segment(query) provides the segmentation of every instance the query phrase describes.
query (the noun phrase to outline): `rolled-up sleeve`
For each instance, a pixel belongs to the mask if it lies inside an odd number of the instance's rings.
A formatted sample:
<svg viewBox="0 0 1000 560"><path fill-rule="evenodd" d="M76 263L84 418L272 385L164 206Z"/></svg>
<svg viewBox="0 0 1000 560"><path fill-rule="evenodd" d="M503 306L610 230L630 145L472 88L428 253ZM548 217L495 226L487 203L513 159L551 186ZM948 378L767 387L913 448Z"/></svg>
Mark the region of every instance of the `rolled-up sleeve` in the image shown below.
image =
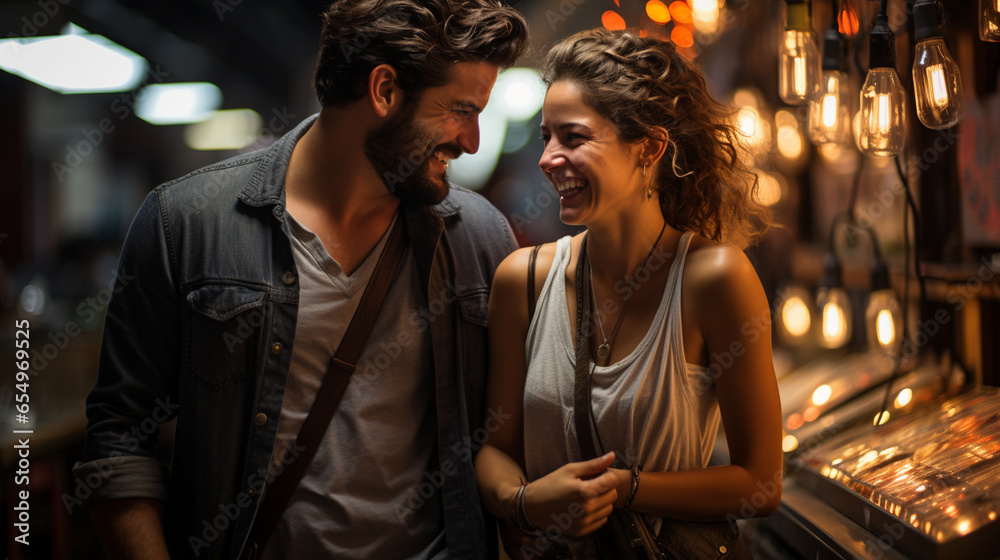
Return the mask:
<svg viewBox="0 0 1000 560"><path fill-rule="evenodd" d="M158 189L149 194L134 218L123 247L105 323L97 382L87 400L88 427L86 431L85 460L74 467L77 497L86 503L125 498L153 498L163 501L167 499L167 467L154 456L154 447L159 435L159 424L175 416L181 407L176 398L176 380L181 350L179 297L175 280L176 260L172 248L162 191Z"/></svg>

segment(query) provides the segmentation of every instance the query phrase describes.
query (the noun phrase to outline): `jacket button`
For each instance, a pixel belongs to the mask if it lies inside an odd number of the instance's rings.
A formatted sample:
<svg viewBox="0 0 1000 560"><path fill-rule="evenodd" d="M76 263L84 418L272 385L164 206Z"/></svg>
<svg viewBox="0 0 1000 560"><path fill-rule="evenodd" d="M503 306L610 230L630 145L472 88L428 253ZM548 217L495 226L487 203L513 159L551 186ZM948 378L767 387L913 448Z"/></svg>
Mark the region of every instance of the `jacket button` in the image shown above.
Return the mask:
<svg viewBox="0 0 1000 560"><path fill-rule="evenodd" d="M267 421L267 415L263 413L259 413L257 414L256 414L254 419L255 423L259 426L264 425Z"/></svg>
<svg viewBox="0 0 1000 560"><path fill-rule="evenodd" d="M271 349L271 353L275 355L280 354L282 350L282 346L280 342L277 342L272 345Z"/></svg>
<svg viewBox="0 0 1000 560"><path fill-rule="evenodd" d="M294 273L290 271L286 271L283 276L283 281L286 285L290 285L294 283L296 278Z"/></svg>
<svg viewBox="0 0 1000 560"><path fill-rule="evenodd" d="M273 214L276 218L280 219L283 217L284 211L283 207L279 205L276 205L273 210Z"/></svg>
<svg viewBox="0 0 1000 560"><path fill-rule="evenodd" d="M250 497L254 497L256 494L257 493L255 488L251 487L249 487L246 492Z"/></svg>
<svg viewBox="0 0 1000 560"><path fill-rule="evenodd" d="M727 550L727 547L725 546L720 546L719 551L720 554L726 554Z"/></svg>

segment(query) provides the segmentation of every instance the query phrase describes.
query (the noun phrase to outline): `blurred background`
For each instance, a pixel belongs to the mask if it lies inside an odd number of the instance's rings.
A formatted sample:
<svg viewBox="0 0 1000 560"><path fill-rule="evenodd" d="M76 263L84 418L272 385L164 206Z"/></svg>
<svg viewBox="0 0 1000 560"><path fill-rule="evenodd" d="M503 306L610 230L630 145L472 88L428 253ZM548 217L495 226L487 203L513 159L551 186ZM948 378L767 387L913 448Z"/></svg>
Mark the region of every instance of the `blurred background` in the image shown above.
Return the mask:
<svg viewBox="0 0 1000 560"><path fill-rule="evenodd" d="M480 192L504 212L522 246L544 242L575 231L558 221L558 199L538 168L540 109L544 93L536 68L551 44L575 32L593 27L628 28L671 42L705 71L713 95L730 104L747 145L743 155L759 173L761 200L773 208L778 225L749 253L772 304L774 355L782 396L788 478L782 510L767 520L746 525L759 558L988 557L981 545L1000 538L994 488L1000 488L998 404L1000 329L1000 93L1000 3L995 0L932 1L798 0L529 0L509 2L529 20L532 48L516 67L501 74L481 121L481 151L451 163L452 181ZM154 186L216 161L266 146L320 108L310 87L325 0L4 0L0 5L0 355L5 373L0 388L3 553L11 558L98 558L102 555L75 495L69 469L82 455L85 397L95 381L104 310L114 289L117 257L134 212ZM17 454L14 430L31 429L31 545L15 543ZM16 323L30 320L30 412L28 423L17 423ZM964 462L938 463L905 447L928 441L959 450ZM894 489L882 463L927 483L909 494ZM881 426L909 422L912 439L889 446ZM940 480L960 480L965 492L926 494ZM894 48L894 64L870 64L870 51ZM893 38L871 32L881 8ZM869 505L877 518L902 533L873 527ZM716 461L726 461L725 434L720 434ZM980 439L965 441L973 425Z"/></svg>

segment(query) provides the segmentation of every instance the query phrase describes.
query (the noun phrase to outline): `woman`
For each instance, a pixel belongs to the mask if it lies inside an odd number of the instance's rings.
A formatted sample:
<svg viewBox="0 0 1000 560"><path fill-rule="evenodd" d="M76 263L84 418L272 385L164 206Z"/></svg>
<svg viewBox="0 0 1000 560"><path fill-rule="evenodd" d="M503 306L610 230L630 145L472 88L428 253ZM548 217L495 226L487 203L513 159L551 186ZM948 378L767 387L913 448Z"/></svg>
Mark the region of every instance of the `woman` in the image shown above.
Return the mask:
<svg viewBox="0 0 1000 560"><path fill-rule="evenodd" d="M560 220L587 228L584 233L533 249L522 249L509 256L497 269L490 302L488 407L513 416L496 430L475 458L477 481L485 505L494 515L524 529L547 531L549 538L505 539L509 554L534 556L520 545L553 551L564 540L577 558L594 556L593 534L616 508L642 513L656 532L665 520L720 521L749 514L767 515L778 506L781 485L780 408L771 355L768 304L759 280L741 248L753 243L767 226L770 214L755 201L756 179L740 158L738 138L727 108L710 97L702 74L665 42L602 29L579 33L552 48L543 71L548 88L543 108L541 169L560 195ZM706 468L721 417L727 433L732 464ZM582 398L589 398L589 413L576 414ZM584 457L581 449L590 446L603 456ZM582 397L576 363L584 363ZM586 446L578 432L593 438Z"/></svg>

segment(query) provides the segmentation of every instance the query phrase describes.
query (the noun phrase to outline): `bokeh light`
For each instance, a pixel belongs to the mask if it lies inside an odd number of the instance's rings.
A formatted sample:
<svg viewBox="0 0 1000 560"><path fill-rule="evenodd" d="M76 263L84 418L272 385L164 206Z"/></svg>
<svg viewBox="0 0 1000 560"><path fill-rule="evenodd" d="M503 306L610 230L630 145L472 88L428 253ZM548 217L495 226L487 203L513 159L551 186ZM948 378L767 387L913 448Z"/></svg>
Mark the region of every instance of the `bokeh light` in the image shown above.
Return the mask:
<svg viewBox="0 0 1000 560"><path fill-rule="evenodd" d="M646 3L646 12L650 19L656 23L662 25L671 21L670 11L666 4L659 0L651 0Z"/></svg>
<svg viewBox="0 0 1000 560"><path fill-rule="evenodd" d="M604 27L612 31L623 30L626 28L625 20L615 11L609 10L602 15L602 23Z"/></svg>
<svg viewBox="0 0 1000 560"><path fill-rule="evenodd" d="M691 48L694 44L694 38L692 32L685 27L679 26L675 26L671 32L671 39L678 47L685 48Z"/></svg>
<svg viewBox="0 0 1000 560"><path fill-rule="evenodd" d="M693 18L690 6L685 2L678 0L670 4L669 8L670 14L676 22L689 24L693 23Z"/></svg>

